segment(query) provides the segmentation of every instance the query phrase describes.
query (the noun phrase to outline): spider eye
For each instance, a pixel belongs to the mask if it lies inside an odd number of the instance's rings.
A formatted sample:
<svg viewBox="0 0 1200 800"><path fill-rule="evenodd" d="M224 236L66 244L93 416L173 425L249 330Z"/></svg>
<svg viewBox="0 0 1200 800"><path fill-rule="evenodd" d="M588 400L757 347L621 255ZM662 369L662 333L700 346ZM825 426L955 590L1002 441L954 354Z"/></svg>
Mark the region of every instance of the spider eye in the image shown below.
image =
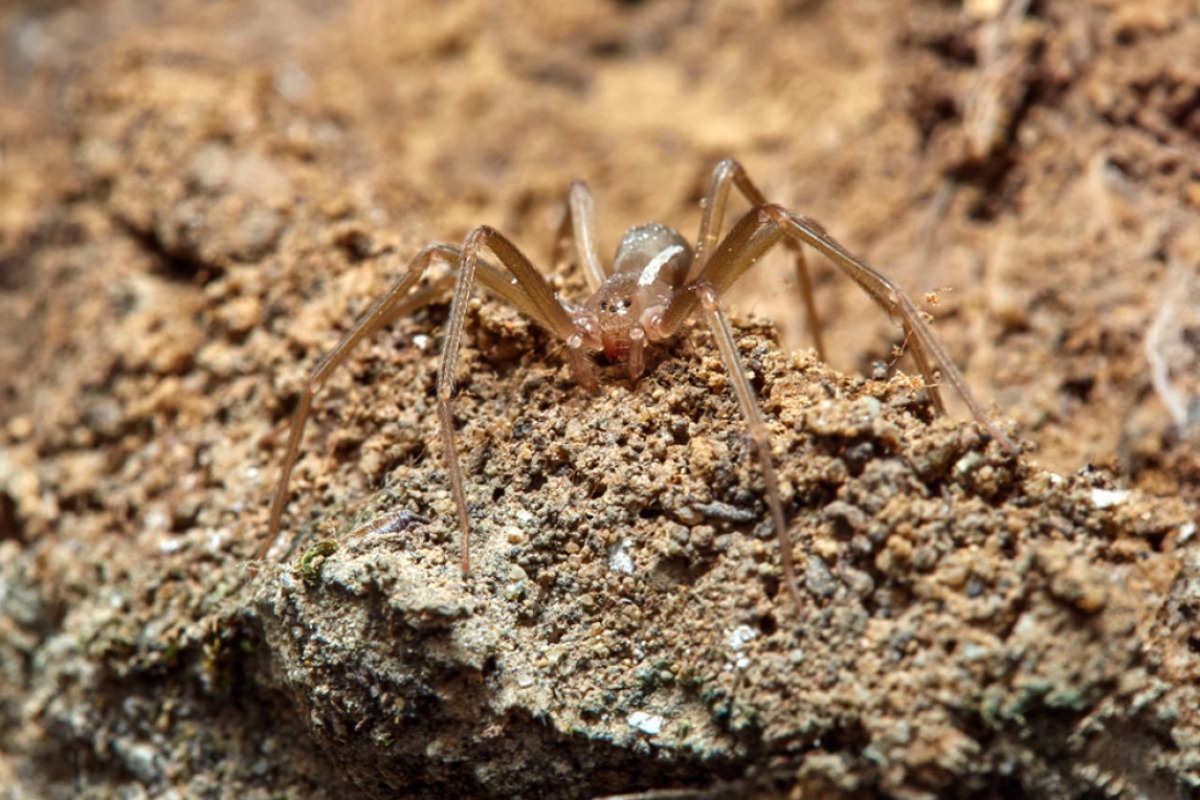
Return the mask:
<svg viewBox="0 0 1200 800"><path fill-rule="evenodd" d="M602 312L606 312L607 310L607 304L605 301L601 301L599 305L599 307Z"/></svg>

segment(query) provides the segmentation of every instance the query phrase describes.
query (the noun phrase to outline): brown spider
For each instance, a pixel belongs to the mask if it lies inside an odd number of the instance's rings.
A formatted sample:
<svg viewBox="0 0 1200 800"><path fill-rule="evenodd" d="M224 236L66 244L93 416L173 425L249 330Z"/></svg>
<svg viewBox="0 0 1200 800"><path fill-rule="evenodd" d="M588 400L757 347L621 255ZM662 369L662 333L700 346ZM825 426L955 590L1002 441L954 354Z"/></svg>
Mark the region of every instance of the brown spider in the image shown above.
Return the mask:
<svg viewBox="0 0 1200 800"><path fill-rule="evenodd" d="M264 560L277 538L293 469L314 395L357 343L384 325L453 291L438 371L437 402L444 459L452 487L462 539L462 573L468 576L470 523L452 421L454 374L468 302L477 281L559 338L567 347L574 380L591 391L599 391L590 353L603 352L608 361L627 363L630 379L636 381L644 370L646 345L672 338L699 309L711 330L745 418L764 476L767 501L779 543L785 583L798 609L801 604L767 430L718 299L766 252L782 241L794 251L800 288L818 355L825 355L801 244L817 248L853 280L903 328L936 410L946 413L937 385L938 371L955 388L975 418L1010 452L1016 446L990 419L909 296L894 283L849 253L815 221L768 202L735 160L723 160L714 170L706 197L695 251L681 234L656 222L633 227L622 238L611 269L605 269L596 254L594 205L585 183L573 181L555 251L570 236L594 294L581 307L558 298L542 275L508 238L491 227L481 226L470 233L460 249L444 243L427 246L411 260L403 277L379 298L309 376L293 418L287 450L270 513L268 537L256 556ZM737 187L753 207L718 241L731 185ZM435 258L458 264L454 271L417 292L412 291ZM485 248L500 261L508 273L480 258Z"/></svg>

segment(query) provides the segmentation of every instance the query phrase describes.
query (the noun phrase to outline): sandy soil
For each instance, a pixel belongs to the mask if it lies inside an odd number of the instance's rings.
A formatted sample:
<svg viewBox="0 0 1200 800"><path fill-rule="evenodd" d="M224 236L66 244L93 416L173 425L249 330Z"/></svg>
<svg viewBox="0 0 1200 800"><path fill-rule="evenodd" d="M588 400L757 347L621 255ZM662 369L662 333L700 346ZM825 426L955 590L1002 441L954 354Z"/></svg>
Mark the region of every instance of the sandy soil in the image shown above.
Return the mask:
<svg viewBox="0 0 1200 800"><path fill-rule="evenodd" d="M1195 535L1200 488L1200 66L1200 9L1195 2L997 2L526 3L157 3L112 0L84 4L16 3L0 14L0 657L0 797L40 797L973 797L1193 797L1200 789L1200 554ZM769 425L805 605L795 609L784 589L760 471L712 341L700 326L655 353L651 372L635 385L611 368L597 397L572 384L563 347L504 304L481 296L469 311L454 409L473 523L474 572L459 578L459 533L438 444L435 381L445 302L417 311L360 347L317 400L284 520L292 551L255 565L293 411L307 374L420 247L490 223L509 234L572 298L584 297L577 269L548 262L568 181L582 177L595 191L605 254L629 225L656 219L692 233L711 169L722 156L738 157L771 199L810 215L918 298L974 389L1023 447L1010 455L960 408L944 419L931 411L897 327L830 264L812 259L830 366L812 355L786 257L768 257L736 289L737 341Z"/></svg>

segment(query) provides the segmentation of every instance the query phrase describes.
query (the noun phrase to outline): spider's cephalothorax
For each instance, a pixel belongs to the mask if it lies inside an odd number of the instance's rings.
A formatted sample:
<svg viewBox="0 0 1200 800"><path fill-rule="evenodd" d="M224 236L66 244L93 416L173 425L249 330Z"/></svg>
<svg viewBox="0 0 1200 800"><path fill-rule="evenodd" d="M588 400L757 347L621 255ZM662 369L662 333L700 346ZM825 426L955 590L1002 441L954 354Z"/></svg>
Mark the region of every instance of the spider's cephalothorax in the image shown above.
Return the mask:
<svg viewBox="0 0 1200 800"><path fill-rule="evenodd" d="M647 223L627 231L617 249L612 272L573 318L583 337L585 348L594 351L602 351L611 362L628 362L631 379L636 380L644 370L643 348L650 341L658 340L662 316L672 297L685 280L693 259L692 249L684 237L669 227L656 223Z"/></svg>
<svg viewBox="0 0 1200 800"><path fill-rule="evenodd" d="M945 412L937 385L948 382L963 399L974 417L1010 452L1016 449L1010 438L991 421L914 303L899 286L848 252L815 221L768 202L737 162L725 159L715 168L705 201L695 250L679 233L655 222L635 227L623 236L611 269L605 269L596 255L594 209L590 192L581 181L572 182L560 240L570 237L594 294L581 307L560 301L546 280L513 243L493 228L483 225L470 233L461 248L446 244L429 245L414 257L402 278L378 300L312 372L299 399L278 484L271 507L268 536L257 556L265 559L278 535L291 475L314 395L358 342L391 320L453 293L438 372L438 412L443 453L455 501L462 540L462 573L468 576L470 523L452 423L454 374L468 302L477 280L490 292L516 307L566 344L575 380L591 390L599 388L588 353L603 352L610 361L625 362L634 381L645 371L644 346L678 334L686 321L700 313L711 331L746 421L763 473L767 503L780 545L783 582L799 610L802 606L768 433L719 299L766 252L781 242L794 252L799 283L814 344L824 356L802 245L818 250L865 291L903 330L936 409ZM730 188L736 187L753 207L721 238ZM416 288L434 259L455 263L455 271L423 288ZM481 257L485 250L497 259L502 269Z"/></svg>

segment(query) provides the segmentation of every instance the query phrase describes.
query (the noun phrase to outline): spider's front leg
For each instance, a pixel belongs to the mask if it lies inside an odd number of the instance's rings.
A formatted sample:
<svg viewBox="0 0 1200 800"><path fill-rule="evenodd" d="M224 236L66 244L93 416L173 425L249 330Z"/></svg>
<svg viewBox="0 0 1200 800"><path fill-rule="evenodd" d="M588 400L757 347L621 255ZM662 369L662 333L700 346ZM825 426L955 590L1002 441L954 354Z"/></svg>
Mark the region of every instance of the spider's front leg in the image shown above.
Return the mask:
<svg viewBox="0 0 1200 800"><path fill-rule="evenodd" d="M439 365L438 404L446 468L449 472L463 538L462 567L465 576L469 571L469 523L466 511L465 494L453 436L451 401L454 373L467 303L476 279L492 293L509 302L536 322L566 340L578 334L573 321L544 279L512 243L491 228L483 227L471 233L462 249L441 242L422 249L409 263L402 278L374 302L339 343L322 359L307 378L292 419L285 457L270 509L268 535L256 553L255 561L265 560L277 542L289 491L291 474L298 459L300 445L315 395L360 342L387 323L443 298L453 287L453 298ZM435 259L456 263L456 271L419 290L415 288ZM577 379L585 385L596 385L589 364L579 348L572 350ZM479 257L478 253L486 247L508 268L508 274Z"/></svg>
<svg viewBox="0 0 1200 800"><path fill-rule="evenodd" d="M784 576L798 609L800 605L778 484L765 425L718 299L762 256L783 240L815 247L866 291L878 305L899 322L913 343L914 354L936 408L945 412L936 387L938 369L955 388L973 415L1011 453L1018 449L1008 436L989 418L943 346L906 293L890 280L853 256L814 220L792 213L779 205L758 205L740 219L715 249L710 242L711 255L701 262L699 273L675 294L651 330L655 338L670 337L701 307L731 378L763 471L768 503L779 540ZM724 195L719 187L706 214L723 212ZM708 221L702 227L701 249L713 228ZM748 197L758 193L749 182Z"/></svg>
<svg viewBox="0 0 1200 800"><path fill-rule="evenodd" d="M788 240L814 247L857 284L894 320L900 324L910 342L931 399L938 411L945 414L945 407L938 390L939 374L955 389L974 417L1010 452L1017 452L1017 446L990 418L947 352L907 293L892 281L851 254L815 220L791 212L782 206L769 204L755 207L738 221L717 247L693 283L711 285L718 296L722 295L769 250L781 241ZM663 314L661 328L674 332L695 310L700 298L693 292L680 293Z"/></svg>
<svg viewBox="0 0 1200 800"><path fill-rule="evenodd" d="M487 289L513 304L516 308L565 342L570 352L572 368L576 381L590 389L598 389L593 369L584 352L585 340L571 315L557 299L547 281L509 239L490 226L480 226L468 236L461 251L449 317L446 326L438 372L437 387L438 416L445 465L450 478L462 539L462 572L465 579L470 569L469 546L470 525L465 492L454 432L452 406L455 372L468 303L477 278ZM480 254L486 249L496 256L513 278L481 259Z"/></svg>
<svg viewBox="0 0 1200 800"><path fill-rule="evenodd" d="M745 370L742 365L726 316L720 306L718 295L712 285L704 282L693 283L691 290L699 299L709 327L714 335L722 361L731 379L739 405L747 421L747 428L762 468L768 505L779 542L784 581L799 613L803 606L797 583L790 542L787 536L787 528L783 512L778 478L774 467L769 434Z"/></svg>
<svg viewBox="0 0 1200 800"><path fill-rule="evenodd" d="M767 205L767 199L750 178L740 163L733 159L724 159L714 168L708 189L702 202L703 212L692 265L687 276L695 280L703 271L714 251L724 223L728 198L731 187L736 186L748 202L754 207ZM807 325L818 357L823 361L827 361L823 337L804 251L798 242L785 239L785 244L793 252L796 275L805 312Z"/></svg>

